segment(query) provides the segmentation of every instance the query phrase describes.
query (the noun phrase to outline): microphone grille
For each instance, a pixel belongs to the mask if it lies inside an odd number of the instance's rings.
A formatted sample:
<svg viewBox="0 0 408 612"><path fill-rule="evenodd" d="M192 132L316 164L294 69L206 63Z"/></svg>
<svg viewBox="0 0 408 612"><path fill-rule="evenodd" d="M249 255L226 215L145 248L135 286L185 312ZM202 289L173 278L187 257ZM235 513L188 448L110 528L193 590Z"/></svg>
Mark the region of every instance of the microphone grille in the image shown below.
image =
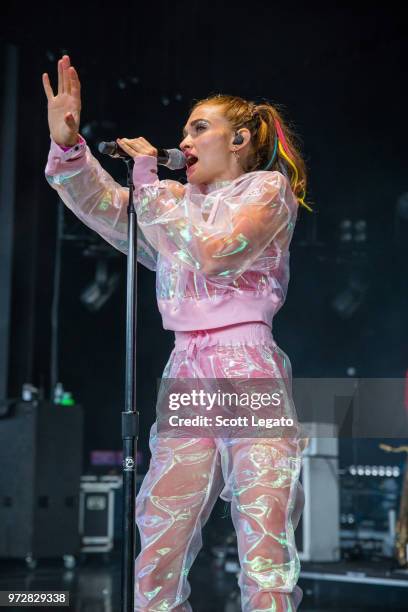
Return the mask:
<svg viewBox="0 0 408 612"><path fill-rule="evenodd" d="M182 151L178 149L168 149L168 161L166 164L167 167L172 170L176 170L183 169L186 165L186 158Z"/></svg>
<svg viewBox="0 0 408 612"><path fill-rule="evenodd" d="M113 155L116 151L116 143L117 142L114 141L110 142L100 142L98 145L98 149L100 153L109 155Z"/></svg>

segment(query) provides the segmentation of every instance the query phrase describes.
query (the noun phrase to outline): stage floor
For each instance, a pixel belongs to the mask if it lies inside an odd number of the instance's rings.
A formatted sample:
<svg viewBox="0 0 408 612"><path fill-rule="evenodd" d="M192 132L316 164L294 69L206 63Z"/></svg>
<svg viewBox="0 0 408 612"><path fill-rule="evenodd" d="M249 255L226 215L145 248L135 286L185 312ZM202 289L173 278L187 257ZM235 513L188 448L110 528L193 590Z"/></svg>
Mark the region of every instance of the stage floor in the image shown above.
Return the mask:
<svg viewBox="0 0 408 612"><path fill-rule="evenodd" d="M390 570L389 564L365 563L314 564L303 562L299 583L305 594L299 610L303 612L360 612L387 608L390 612L408 609L408 578L403 572L399 579ZM61 560L40 560L36 569L28 569L23 561L0 561L0 590L50 591L61 590L70 592L70 610L85 612L120 612L120 557L116 552L108 555L81 555L76 566L71 569L65 568ZM199 554L190 574L192 592L189 600L195 612L241 612L236 573L215 567L213 555L203 549ZM368 577L380 582L365 581ZM16 607L9 610L22 610Z"/></svg>
<svg viewBox="0 0 408 612"><path fill-rule="evenodd" d="M298 583L304 595L298 612L362 612L385 609L389 612L408 611L408 572L396 569L391 560L316 563L301 561L301 575ZM62 560L39 560L36 569L29 569L23 561L12 561L0 560L0 590L51 591L70 591L70 610L77 612L120 612L120 543L118 539L113 552L108 554L80 554L75 567L71 569L65 568ZM194 612L241 612L237 575L239 569L234 544L236 540L228 505L219 498L208 523L203 528L203 546L192 568L189 578L192 591L189 600ZM232 551L223 556L228 541ZM7 608L19 610L24 608Z"/></svg>

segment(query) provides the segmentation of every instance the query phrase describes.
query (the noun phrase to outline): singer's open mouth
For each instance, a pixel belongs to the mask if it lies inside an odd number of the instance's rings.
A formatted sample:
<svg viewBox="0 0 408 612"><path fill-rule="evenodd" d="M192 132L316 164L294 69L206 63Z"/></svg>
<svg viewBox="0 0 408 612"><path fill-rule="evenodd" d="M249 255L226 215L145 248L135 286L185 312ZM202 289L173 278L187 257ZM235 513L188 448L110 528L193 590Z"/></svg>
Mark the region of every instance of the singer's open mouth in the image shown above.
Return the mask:
<svg viewBox="0 0 408 612"><path fill-rule="evenodd" d="M194 156L189 156L187 159L187 167L190 167L195 164L198 160L198 158Z"/></svg>

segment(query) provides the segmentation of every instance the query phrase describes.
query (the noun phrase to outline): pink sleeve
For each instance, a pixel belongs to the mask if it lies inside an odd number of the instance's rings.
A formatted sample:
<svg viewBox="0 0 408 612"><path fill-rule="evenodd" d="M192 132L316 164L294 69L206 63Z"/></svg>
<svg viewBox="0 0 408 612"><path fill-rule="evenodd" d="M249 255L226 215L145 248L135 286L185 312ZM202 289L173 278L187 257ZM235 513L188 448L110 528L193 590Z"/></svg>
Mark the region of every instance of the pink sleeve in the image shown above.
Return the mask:
<svg viewBox="0 0 408 612"><path fill-rule="evenodd" d="M85 154L87 147L86 140L82 137L80 137L80 141L75 145L71 147L64 147L56 143L51 136L50 141L50 148L45 173L46 175L51 176L55 175L66 168L71 170L75 168L81 168L85 162Z"/></svg>
<svg viewBox="0 0 408 612"><path fill-rule="evenodd" d="M102 167L99 162L92 154L83 137L81 142L65 151L51 139L51 144L45 171L46 178L51 187L55 189L68 208L82 221L113 246L124 253L128 252L128 239L127 235L128 221L127 209L128 199L128 188L117 183ZM157 252L146 239L138 222L137 229L138 245L137 260L150 270L156 271ZM157 176L157 162L156 157L156 173L146 170L145 166L147 162L149 169L153 169L152 160L142 161L147 156L143 156L138 159L140 174L135 170L138 186L140 181L159 182Z"/></svg>
<svg viewBox="0 0 408 612"><path fill-rule="evenodd" d="M66 147L67 146L57 145L65 152L73 148L75 149L75 148L78 143L82 143L85 142L82 136L78 134L79 140L76 141L78 142L74 145Z"/></svg>
<svg viewBox="0 0 408 612"><path fill-rule="evenodd" d="M150 184L152 185L159 182L158 175L158 166L156 156L142 155L134 158L133 178L133 182L135 189L135 193L138 193L139 189L145 184Z"/></svg>

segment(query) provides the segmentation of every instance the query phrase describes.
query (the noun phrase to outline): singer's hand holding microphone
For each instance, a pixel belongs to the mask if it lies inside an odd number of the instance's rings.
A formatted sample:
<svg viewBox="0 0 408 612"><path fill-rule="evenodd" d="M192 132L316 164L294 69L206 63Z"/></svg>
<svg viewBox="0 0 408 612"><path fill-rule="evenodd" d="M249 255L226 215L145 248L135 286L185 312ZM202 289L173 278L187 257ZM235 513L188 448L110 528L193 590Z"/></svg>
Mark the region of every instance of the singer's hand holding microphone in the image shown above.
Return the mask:
<svg viewBox="0 0 408 612"><path fill-rule="evenodd" d="M146 139L142 137L132 139L124 138L117 138L116 142L122 150L134 159L139 156L144 155L154 156L157 157L158 155L158 150L150 143Z"/></svg>
<svg viewBox="0 0 408 612"><path fill-rule="evenodd" d="M98 147L99 151L104 154L110 155L111 157L128 159L131 158L135 159L139 156L148 155L157 157L157 163L167 167L172 170L183 169L186 165L186 158L180 149L158 149L154 147L143 137L133 139L121 138L111 142L101 142Z"/></svg>

